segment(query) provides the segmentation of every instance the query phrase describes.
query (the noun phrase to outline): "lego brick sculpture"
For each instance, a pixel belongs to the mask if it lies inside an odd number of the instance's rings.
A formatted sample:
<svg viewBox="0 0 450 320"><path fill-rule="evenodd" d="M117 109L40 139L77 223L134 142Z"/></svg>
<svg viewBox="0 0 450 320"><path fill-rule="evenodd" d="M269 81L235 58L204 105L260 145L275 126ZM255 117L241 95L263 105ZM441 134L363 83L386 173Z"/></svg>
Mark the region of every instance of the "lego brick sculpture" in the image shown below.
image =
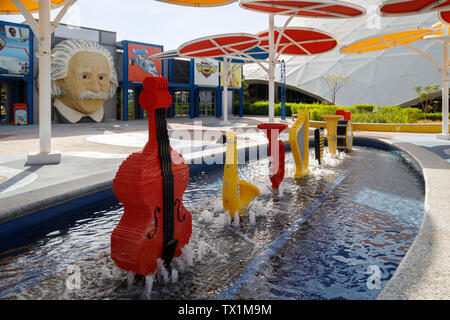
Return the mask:
<svg viewBox="0 0 450 320"><path fill-rule="evenodd" d="M265 124L260 124L257 126L259 129L266 130L266 133L269 140L269 152L268 154L271 160L269 164L269 176L272 183L272 188L276 190L278 189L285 176L285 146L283 142L279 140L279 134L289 126L285 124L267 123ZM278 148L273 145L278 144Z"/></svg>
<svg viewBox="0 0 450 320"><path fill-rule="evenodd" d="M168 268L173 257L181 255L181 250L189 241L192 231L192 220L191 213L184 208L182 201L182 196L188 184L189 176L189 169L181 155L171 148L168 135L166 116L167 109L172 102L172 98L167 89L168 83L164 77L146 77L143 83L144 90L139 98L140 105L148 111L149 127L149 140L141 152L133 153L121 164L113 182L113 189L116 196L124 204L124 214L111 235L111 257L119 268L145 276L154 271L157 265L157 259L161 258Z"/></svg>

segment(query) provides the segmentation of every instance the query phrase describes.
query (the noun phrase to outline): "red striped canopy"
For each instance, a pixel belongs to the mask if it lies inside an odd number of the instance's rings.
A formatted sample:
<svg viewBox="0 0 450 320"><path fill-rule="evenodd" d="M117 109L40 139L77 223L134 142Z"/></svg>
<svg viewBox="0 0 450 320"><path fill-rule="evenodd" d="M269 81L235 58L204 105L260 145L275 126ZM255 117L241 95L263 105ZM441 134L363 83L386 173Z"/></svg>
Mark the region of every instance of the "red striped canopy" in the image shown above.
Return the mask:
<svg viewBox="0 0 450 320"><path fill-rule="evenodd" d="M252 34L240 33L235 33L233 34L228 34L214 35L201 38L182 44L177 50L179 55L190 58L213 57L221 57L229 55L233 55L252 49L257 46L258 46L261 40L258 36Z"/></svg>
<svg viewBox="0 0 450 320"><path fill-rule="evenodd" d="M300 1L294 0L241 0L239 4L243 8L255 11L272 14L285 15L294 15L303 16L311 18L346 18L359 17L365 14L365 9L355 4L341 1L329 0L304 0Z"/></svg>
<svg viewBox="0 0 450 320"><path fill-rule="evenodd" d="M402 1L396 0L383 0L380 4L378 8L380 15L385 16L393 16L410 15L435 11L450 9L450 0L406 0Z"/></svg>
<svg viewBox="0 0 450 320"><path fill-rule="evenodd" d="M442 11L438 13L439 19L443 22L447 24L450 24L450 11Z"/></svg>
<svg viewBox="0 0 450 320"><path fill-rule="evenodd" d="M282 35L276 52L285 55L311 55L323 53L332 50L338 45L338 41L332 36L326 33L310 28L286 28ZM260 47L264 49L268 49L269 45L268 41L269 33L268 31L263 31L257 35L262 39ZM277 43L280 36L280 30L275 29L274 32L274 43Z"/></svg>

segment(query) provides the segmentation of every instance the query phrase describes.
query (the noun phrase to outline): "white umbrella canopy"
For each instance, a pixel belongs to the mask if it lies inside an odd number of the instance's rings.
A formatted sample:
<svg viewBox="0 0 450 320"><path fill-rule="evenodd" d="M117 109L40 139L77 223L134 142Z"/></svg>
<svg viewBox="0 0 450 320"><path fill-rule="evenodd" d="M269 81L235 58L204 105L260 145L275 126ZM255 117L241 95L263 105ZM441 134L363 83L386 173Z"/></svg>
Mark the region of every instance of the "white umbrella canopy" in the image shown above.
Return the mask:
<svg viewBox="0 0 450 320"><path fill-rule="evenodd" d="M337 0L304 0L300 1L292 0L240 0L240 6L245 9L262 13L269 14L268 48L269 54L268 90L269 110L269 122L274 123L274 106L275 78L276 54L278 44L274 43L274 19L275 15L285 15L289 17L286 21L281 31L281 35L294 17L332 19L345 19L356 18L366 15L366 10L362 7L353 3Z"/></svg>
<svg viewBox="0 0 450 320"><path fill-rule="evenodd" d="M442 23L449 23L445 19L446 15L442 16L439 11L444 11L450 9L450 0L409 0L405 1L391 0L383 0L378 6L378 13L382 16L394 17L401 16L417 15L429 12L438 12L438 18L442 19ZM441 70L442 78L442 135L438 135L439 138L450 140L450 136L448 126L449 102L448 98L449 94L449 82L450 82L448 73L449 69L449 50L448 45L450 41L450 36L446 27L444 27L443 35L435 35L425 36L424 39L435 40L442 43L442 66Z"/></svg>
<svg viewBox="0 0 450 320"><path fill-rule="evenodd" d="M39 42L39 77L38 81L39 85L39 138L40 144L39 153L35 154L28 154L27 165L35 165L59 163L61 160L61 153L51 153L51 35L67 11L77 0L0 0L0 14L22 14ZM58 7L62 7L58 14L52 23L49 11ZM37 22L31 14L37 10L39 13L39 22Z"/></svg>
<svg viewBox="0 0 450 320"><path fill-rule="evenodd" d="M225 34L213 35L193 40L183 44L177 49L178 55L189 58L222 58L224 68L223 72L224 80L222 99L222 108L223 124L229 124L228 119L227 110L228 100L227 102L228 86L228 73L233 70L229 70L229 63L234 57L239 56L258 47L261 41L261 38L253 34L241 33L234 33L230 34Z"/></svg>
<svg viewBox="0 0 450 320"><path fill-rule="evenodd" d="M417 98L413 88L417 86L424 86L439 83L441 77L439 72L427 59L408 48L400 46L392 49L357 55L342 55L338 49L316 56L283 56L286 63L286 84L317 97L325 99L329 98L329 91L321 77L331 74L342 74L348 78L348 82L338 93L336 104L346 106L362 103L378 105L393 105L402 104ZM438 21L435 13L422 14L413 17L409 16L383 18L378 16L380 25L372 24L370 19L378 18L375 12L365 17L350 19L294 19L291 26L309 27L332 33L339 41L342 47L362 38L368 37L382 32L386 33L419 27L428 28ZM442 49L439 43L421 40L414 43L416 47L437 61L441 60ZM244 66L244 75L247 80L267 80L267 74L257 66L249 64ZM351 1L367 8L376 6L378 0L357 0ZM280 81L280 71L277 66L275 77Z"/></svg>

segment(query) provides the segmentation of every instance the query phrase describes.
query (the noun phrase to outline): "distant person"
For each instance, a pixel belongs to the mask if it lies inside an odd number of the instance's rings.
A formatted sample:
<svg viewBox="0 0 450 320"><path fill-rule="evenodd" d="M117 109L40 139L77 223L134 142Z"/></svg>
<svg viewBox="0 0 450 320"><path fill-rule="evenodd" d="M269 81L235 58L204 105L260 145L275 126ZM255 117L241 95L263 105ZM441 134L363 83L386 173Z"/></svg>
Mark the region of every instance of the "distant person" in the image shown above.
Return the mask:
<svg viewBox="0 0 450 320"><path fill-rule="evenodd" d="M73 123L92 122L101 122L104 115L103 105L106 100L113 97L116 91L118 85L117 76L113 60L109 51L95 41L77 40L70 39L59 42L52 51L52 96L56 97L53 105L59 122Z"/></svg>

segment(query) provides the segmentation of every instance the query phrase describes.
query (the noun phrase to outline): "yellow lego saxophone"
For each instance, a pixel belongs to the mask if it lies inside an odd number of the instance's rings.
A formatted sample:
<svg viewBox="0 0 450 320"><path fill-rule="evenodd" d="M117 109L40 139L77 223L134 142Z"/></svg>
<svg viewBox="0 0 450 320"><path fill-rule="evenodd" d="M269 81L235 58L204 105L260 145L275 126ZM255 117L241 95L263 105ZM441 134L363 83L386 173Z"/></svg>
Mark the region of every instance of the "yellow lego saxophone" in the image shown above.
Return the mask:
<svg viewBox="0 0 450 320"><path fill-rule="evenodd" d="M309 116L306 110L299 111L297 119L291 128L289 132L289 141L291 149L294 159L296 167L296 171L294 177L297 179L301 178L309 173Z"/></svg>
<svg viewBox="0 0 450 320"><path fill-rule="evenodd" d="M253 199L261 193L258 187L246 181L239 179L237 161L237 139L234 133L229 130L226 134L226 154L223 179L222 199L224 211L229 213L232 219L237 211L240 217L244 212L245 213Z"/></svg>

